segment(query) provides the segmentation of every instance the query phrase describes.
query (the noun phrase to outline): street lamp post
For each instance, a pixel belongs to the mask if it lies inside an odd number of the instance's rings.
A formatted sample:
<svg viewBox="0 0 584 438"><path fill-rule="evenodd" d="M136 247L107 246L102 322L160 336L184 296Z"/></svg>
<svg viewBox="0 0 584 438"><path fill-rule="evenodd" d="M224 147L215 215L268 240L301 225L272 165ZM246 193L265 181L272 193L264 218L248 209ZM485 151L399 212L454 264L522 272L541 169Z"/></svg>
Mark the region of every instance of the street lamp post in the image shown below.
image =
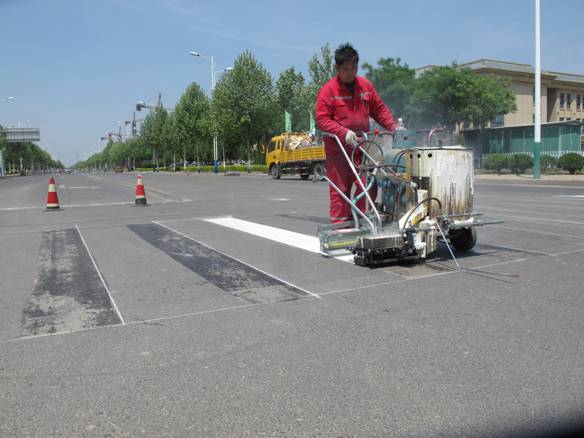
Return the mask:
<svg viewBox="0 0 584 438"><path fill-rule="evenodd" d="M193 56L198 57L209 60L211 64L211 90L210 94L212 98L215 86L215 64L213 56L208 57L201 54L195 51L190 51L189 54ZM217 136L218 135L214 134L213 139L213 149L214 169L214 173L218 174L218 143ZM219 71L221 72L227 70L227 69Z"/></svg>
<svg viewBox="0 0 584 438"><path fill-rule="evenodd" d="M540 174L541 170L540 166L541 160L541 59L540 36L540 0L535 0L535 82L535 94L534 98L535 102L534 115L534 148L533 152L534 156L534 166L533 179L540 179Z"/></svg>
<svg viewBox="0 0 584 438"><path fill-rule="evenodd" d="M214 81L215 79L215 85L217 82L216 75L219 74L233 70L232 66L223 69L215 72ZM225 157L224 146L222 143L223 168L224 172L226 171L226 166ZM214 137L214 150L217 151L218 147L217 145L218 141L216 134Z"/></svg>

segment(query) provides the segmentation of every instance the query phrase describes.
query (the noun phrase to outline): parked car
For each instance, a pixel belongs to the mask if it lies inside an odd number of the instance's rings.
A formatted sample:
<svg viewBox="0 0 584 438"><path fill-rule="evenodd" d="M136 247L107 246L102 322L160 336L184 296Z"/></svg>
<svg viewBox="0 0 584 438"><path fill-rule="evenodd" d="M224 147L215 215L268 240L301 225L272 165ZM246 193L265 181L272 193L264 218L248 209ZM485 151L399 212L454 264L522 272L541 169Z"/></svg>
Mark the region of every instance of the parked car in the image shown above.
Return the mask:
<svg viewBox="0 0 584 438"><path fill-rule="evenodd" d="M178 163L173 163L168 167L173 170L182 169L185 165L185 163L181 162L176 162ZM189 164L187 163L186 163L187 165Z"/></svg>

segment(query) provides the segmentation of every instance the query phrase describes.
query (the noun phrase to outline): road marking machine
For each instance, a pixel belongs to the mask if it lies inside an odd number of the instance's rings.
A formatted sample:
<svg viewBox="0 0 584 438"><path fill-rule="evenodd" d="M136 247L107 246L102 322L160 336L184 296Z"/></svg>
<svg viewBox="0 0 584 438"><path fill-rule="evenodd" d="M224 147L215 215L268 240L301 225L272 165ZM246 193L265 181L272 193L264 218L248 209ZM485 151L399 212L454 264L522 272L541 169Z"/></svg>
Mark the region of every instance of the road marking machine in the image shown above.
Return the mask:
<svg viewBox="0 0 584 438"><path fill-rule="evenodd" d="M434 135L443 129L439 128L431 131L428 137L428 146L397 149L392 148L394 135L387 133L367 136L363 134L363 140L348 153L336 135L324 133L335 139L362 191L359 195L348 197L326 176L321 177L351 206L353 221L321 226L317 229L321 252L327 256L346 254L348 250L353 252L355 263L364 267L403 260L423 260L436 249L438 240L445 242L453 258L459 267L451 247L465 253L473 248L477 240L476 227L503 221L497 220L487 221L482 214L473 211L473 151L460 145L444 146L440 140L436 146L431 146ZM362 212L356 205L363 195L366 199L366 211ZM377 199L372 199L370 191L376 184L378 189ZM395 135L403 135L404 129L399 127Z"/></svg>

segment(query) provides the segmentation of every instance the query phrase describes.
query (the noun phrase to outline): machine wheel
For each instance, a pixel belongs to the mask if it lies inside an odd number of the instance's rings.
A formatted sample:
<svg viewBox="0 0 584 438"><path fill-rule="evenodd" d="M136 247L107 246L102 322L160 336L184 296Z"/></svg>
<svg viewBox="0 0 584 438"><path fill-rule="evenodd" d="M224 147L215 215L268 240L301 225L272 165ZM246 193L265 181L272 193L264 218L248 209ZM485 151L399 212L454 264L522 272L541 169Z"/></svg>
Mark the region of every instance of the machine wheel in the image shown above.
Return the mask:
<svg viewBox="0 0 584 438"><path fill-rule="evenodd" d="M301 174L300 176L302 180L306 180L308 179L310 175L308 174Z"/></svg>
<svg viewBox="0 0 584 438"><path fill-rule="evenodd" d="M318 163L314 165L313 170L313 175L314 179L320 179L324 174L325 176L325 169L323 164L322 163Z"/></svg>
<svg viewBox="0 0 584 438"><path fill-rule="evenodd" d="M281 175L279 165L274 163L270 169L270 173L273 179L280 179Z"/></svg>
<svg viewBox="0 0 584 438"><path fill-rule="evenodd" d="M460 252L466 252L471 250L475 246L477 239L477 235L476 231L473 226L469 228L463 228L455 230L449 232L449 238L450 242L455 249Z"/></svg>

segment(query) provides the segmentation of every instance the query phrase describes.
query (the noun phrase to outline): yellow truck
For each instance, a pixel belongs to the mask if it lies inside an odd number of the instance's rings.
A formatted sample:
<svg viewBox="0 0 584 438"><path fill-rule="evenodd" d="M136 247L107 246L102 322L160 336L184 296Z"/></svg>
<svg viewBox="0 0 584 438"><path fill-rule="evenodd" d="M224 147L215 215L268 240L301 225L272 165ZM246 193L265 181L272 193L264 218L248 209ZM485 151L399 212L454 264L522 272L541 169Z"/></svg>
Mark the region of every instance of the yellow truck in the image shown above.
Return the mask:
<svg viewBox="0 0 584 438"><path fill-rule="evenodd" d="M302 132L285 132L271 138L266 151L266 164L270 175L275 179L279 179L282 174L300 174L302 179L308 179L312 174L316 179L325 174L325 163L326 157L323 143L315 141L310 134Z"/></svg>

